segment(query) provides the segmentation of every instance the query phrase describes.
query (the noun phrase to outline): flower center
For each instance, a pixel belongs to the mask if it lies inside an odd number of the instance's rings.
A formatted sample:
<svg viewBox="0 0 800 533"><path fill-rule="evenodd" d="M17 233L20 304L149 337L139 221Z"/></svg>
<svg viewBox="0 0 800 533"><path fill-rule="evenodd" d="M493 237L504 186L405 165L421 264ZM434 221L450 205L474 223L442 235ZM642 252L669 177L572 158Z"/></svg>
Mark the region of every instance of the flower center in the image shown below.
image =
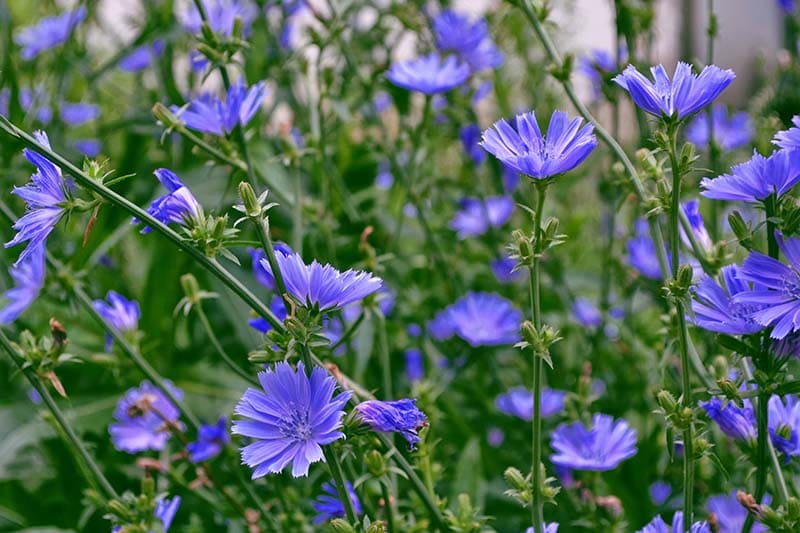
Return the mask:
<svg viewBox="0 0 800 533"><path fill-rule="evenodd" d="M800 299L800 278L796 275L784 278L783 283L783 291L794 299Z"/></svg>
<svg viewBox="0 0 800 533"><path fill-rule="evenodd" d="M312 438L313 430L309 418L309 414L307 410L299 409L293 409L288 417L283 420L280 425L281 431L286 437L301 441L307 441Z"/></svg>

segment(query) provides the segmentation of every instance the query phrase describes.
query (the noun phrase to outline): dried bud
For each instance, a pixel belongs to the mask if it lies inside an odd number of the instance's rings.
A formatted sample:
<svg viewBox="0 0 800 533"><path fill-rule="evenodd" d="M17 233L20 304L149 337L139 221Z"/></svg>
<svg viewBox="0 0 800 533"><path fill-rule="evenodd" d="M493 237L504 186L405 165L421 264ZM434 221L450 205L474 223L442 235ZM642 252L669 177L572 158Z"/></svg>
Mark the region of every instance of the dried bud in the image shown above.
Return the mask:
<svg viewBox="0 0 800 533"><path fill-rule="evenodd" d="M58 348L62 347L66 344L67 340L67 334L66 330L63 326L58 320L53 317L51 317L49 322L51 334L54 342Z"/></svg>
<svg viewBox="0 0 800 533"><path fill-rule="evenodd" d="M614 496L600 496L595 499L596 504L601 507L608 509L613 516L619 516L622 512L622 505L621 501L618 497Z"/></svg>

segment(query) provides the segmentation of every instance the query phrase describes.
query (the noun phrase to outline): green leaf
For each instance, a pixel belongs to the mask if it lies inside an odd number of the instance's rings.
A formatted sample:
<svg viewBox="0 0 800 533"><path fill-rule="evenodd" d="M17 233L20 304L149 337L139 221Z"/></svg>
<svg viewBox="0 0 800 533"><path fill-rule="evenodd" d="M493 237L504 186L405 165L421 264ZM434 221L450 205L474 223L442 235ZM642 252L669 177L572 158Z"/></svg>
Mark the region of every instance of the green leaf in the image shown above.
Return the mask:
<svg viewBox="0 0 800 533"><path fill-rule="evenodd" d="M451 488L451 500L455 501L460 493L468 493L477 507L483 507L486 493L486 486L481 474L483 470L481 457L480 442L477 438L472 438L467 443L460 455L455 470L455 476Z"/></svg>

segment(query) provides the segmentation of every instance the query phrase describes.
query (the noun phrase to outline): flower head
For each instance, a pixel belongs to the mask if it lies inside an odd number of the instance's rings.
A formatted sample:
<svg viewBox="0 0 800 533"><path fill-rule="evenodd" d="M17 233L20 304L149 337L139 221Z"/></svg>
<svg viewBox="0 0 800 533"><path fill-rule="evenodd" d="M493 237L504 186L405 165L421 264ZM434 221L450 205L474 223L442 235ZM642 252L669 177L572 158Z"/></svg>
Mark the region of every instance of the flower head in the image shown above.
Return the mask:
<svg viewBox="0 0 800 533"><path fill-rule="evenodd" d="M450 227L456 231L459 239L483 235L491 227L499 227L505 224L511 217L514 207L514 200L508 196L496 196L487 198L484 202L478 198L465 198L460 201L461 209L453 218L450 223Z"/></svg>
<svg viewBox="0 0 800 533"><path fill-rule="evenodd" d="M712 111L713 141L724 151L731 151L749 144L753 136L753 126L749 116L746 112L740 112L729 116L725 106L720 104L714 104ZM687 127L686 136L689 141L701 149L708 149L709 133L709 119L707 113L697 115Z"/></svg>
<svg viewBox="0 0 800 533"><path fill-rule="evenodd" d="M161 521L164 533L167 533L176 514L180 506L181 502L180 496L175 496L171 499L165 498L158 498L154 512L155 517Z"/></svg>
<svg viewBox="0 0 800 533"><path fill-rule="evenodd" d="M416 348L409 348L404 353L406 376L409 381L413 383L422 380L424 377L424 358L422 352Z"/></svg>
<svg viewBox="0 0 800 533"><path fill-rule="evenodd" d="M92 305L98 313L117 330L122 333L135 332L138 326L138 321L140 317L140 308L136 301L127 299L115 291L108 291L106 301L102 300L95 300ZM111 337L107 334L106 349L109 350L112 341Z"/></svg>
<svg viewBox="0 0 800 533"><path fill-rule="evenodd" d="M630 427L626 421L622 419L615 421L612 416L598 413L593 416L592 425L589 429L579 422L568 424L562 424L552 433L551 446L555 452L550 458L554 464L578 470L603 471L614 469L623 461L636 454L636 431Z"/></svg>
<svg viewBox="0 0 800 533"><path fill-rule="evenodd" d="M85 6L81 6L73 11L65 11L59 15L41 18L36 24L22 28L14 38L15 42L22 47L21 56L23 60L30 60L47 50L54 48L66 42L74 29L86 18L87 12Z"/></svg>
<svg viewBox="0 0 800 533"><path fill-rule="evenodd" d="M683 62L678 62L672 80L662 65L652 66L651 71L654 81L651 81L639 72L635 66L630 65L619 75L614 78L615 82L628 91L635 104L645 111L659 117L666 116L681 119L691 115L708 105L725 90L735 77L734 72L728 69L724 70L714 65L705 66L699 75L694 74L690 65Z"/></svg>
<svg viewBox="0 0 800 533"><path fill-rule="evenodd" d="M250 248L249 251L252 261L252 268L255 279L263 286L270 290L274 290L276 286L271 270L262 266L262 261L266 261L266 254L263 248ZM273 245L273 249L276 255L280 254L285 255L292 254L293 250L286 244L279 242Z"/></svg>
<svg viewBox="0 0 800 533"><path fill-rule="evenodd" d="M721 269L723 284L718 284L713 278L706 276L701 279L693 290L695 298L692 302L692 310L694 314L694 321L697 326L710 331L732 335L751 334L761 330L765 327L751 318L753 312L764 307L756 304L742 304L734 301L734 295L750 291L750 287L748 283L739 279L739 267L735 265L729 265Z"/></svg>
<svg viewBox="0 0 800 533"><path fill-rule="evenodd" d="M741 408L731 402L724 403L718 398L712 397L709 401L699 404L706 412L710 419L716 422L722 431L728 436L736 440L743 440L749 442L754 442L756 437L755 417L751 402L746 398Z"/></svg>
<svg viewBox="0 0 800 533"><path fill-rule="evenodd" d="M101 142L97 139L89 139L84 139L76 140L74 144L75 149L88 157L92 158L98 156L102 148Z"/></svg>
<svg viewBox="0 0 800 533"><path fill-rule="evenodd" d="M325 482L322 486L323 494L320 495L312 505L315 510L318 514L312 520L313 524L318 525L335 518L341 518L346 516L344 505L340 498L337 490L333 483L329 482ZM363 511L360 501L351 483L348 480L345 484L349 499L357 516L363 515Z"/></svg>
<svg viewBox="0 0 800 533"><path fill-rule="evenodd" d="M234 421L232 432L254 440L241 450L242 462L254 469L252 476L254 480L269 473L278 473L291 463L293 477L306 476L311 463L323 460L322 446L343 438L342 428L343 409L352 394L348 390L335 396L336 380L319 367L314 367L309 378L302 363L298 363L296 371L287 362L279 362L271 369L259 373L258 377L263 390L248 389L235 407L235 413L246 419Z"/></svg>
<svg viewBox="0 0 800 533"><path fill-rule="evenodd" d="M703 178L700 184L704 190L701 194L706 197L719 200L742 201L752 203L759 203L774 193L778 197L783 196L800 181L800 150L794 150L790 151L780 150L766 158L757 153L747 162L733 167L731 174L725 174L713 179Z"/></svg>
<svg viewBox="0 0 800 533"><path fill-rule="evenodd" d="M491 268L493 273L498 281L505 284L514 282L520 279L524 276L525 272L523 269L514 269L517 265L517 261L509 257L501 257L491 261Z"/></svg>
<svg viewBox="0 0 800 533"><path fill-rule="evenodd" d="M498 411L502 413L518 417L519 419L530 421L533 417L534 399L531 391L523 387L515 387L504 393L497 396L495 404ZM552 416L561 412L564 408L564 401L567 394L563 391L544 388L541 392L541 416L545 418Z"/></svg>
<svg viewBox="0 0 800 533"><path fill-rule="evenodd" d="M649 490L650 498L654 505L659 506L664 504L672 493L672 488L670 484L664 481L659 480L650 485Z"/></svg>
<svg viewBox="0 0 800 533"><path fill-rule="evenodd" d="M572 307L572 313L577 322L585 327L594 328L599 326L602 322L602 315L598 309L588 300L584 298L576 298Z"/></svg>
<svg viewBox="0 0 800 533"><path fill-rule="evenodd" d="M15 287L9 289L3 294L9 303L0 311L0 324L10 324L35 301L44 285L45 273L45 246L41 244L36 246L24 261L12 266L9 270L9 274L15 283Z"/></svg>
<svg viewBox="0 0 800 533"><path fill-rule="evenodd" d="M661 516L657 516L640 530L636 533L683 533L683 512L677 511L674 516L671 526L664 522ZM706 521L693 523L690 529L691 533L712 533Z"/></svg>
<svg viewBox="0 0 800 533"><path fill-rule="evenodd" d="M431 95L448 91L464 83L470 75L470 67L452 55L443 59L435 53L423 57L393 64L386 75L389 81L396 86L412 91L416 91Z"/></svg>
<svg viewBox="0 0 800 533"><path fill-rule="evenodd" d="M214 135L221 136L234 130L237 125L246 126L258 111L268 91L265 81L261 81L249 88L245 86L243 81L240 79L229 87L225 101L210 93L206 93L189 102L188 106L182 109L172 105L172 110L189 128Z"/></svg>
<svg viewBox="0 0 800 533"><path fill-rule="evenodd" d="M47 238L64 213L64 204L67 199L64 180L60 168L43 156L32 150L24 149L23 153L30 163L37 167L37 171L31 177L31 182L21 187L14 187L12 193L23 199L27 204L27 212L13 224L13 228L18 232L11 241L5 244L6 249L28 240L26 248L22 251L14 265L18 266L40 246L43 247ZM50 145L46 132L36 131L34 136L38 143L50 149Z"/></svg>
<svg viewBox="0 0 800 533"><path fill-rule="evenodd" d="M154 386L148 381L143 381L138 388L132 388L128 390L118 403L114 413L115 422L109 426L109 432L113 443L116 449L130 453L134 453L147 450L162 450L171 434L170 429L170 424L179 424L180 411L167 397L163 392ZM181 399L183 395L182 391L174 386L170 381L164 381L174 398Z"/></svg>
<svg viewBox="0 0 800 533"><path fill-rule="evenodd" d="M581 57L578 66L578 71L584 75L589 81L592 87L593 99L596 100L601 97L604 82L612 74L618 72L617 61L612 53L602 49L594 49L588 55ZM621 62L627 62L627 48L623 43L619 47L619 58Z"/></svg>
<svg viewBox="0 0 800 533"><path fill-rule="evenodd" d="M168 193L154 200L146 212L164 224L177 223L185 226L187 218L197 218L202 212L202 208L192 193L182 182L179 177L170 170L165 168L154 170L154 174L160 183L167 189ZM142 229L140 233L149 233L153 229L147 226ZM138 223L139 219L133 219L133 223Z"/></svg>
<svg viewBox="0 0 800 533"><path fill-rule="evenodd" d="M78 126L96 119L100 114L100 108L96 105L82 102L74 103L65 102L61 104L60 115L63 122L70 126Z"/></svg>
<svg viewBox="0 0 800 533"><path fill-rule="evenodd" d="M800 331L800 239L794 238L785 239L779 234L777 238L779 248L789 262L789 266L775 259L755 251L751 252L739 270L739 278L745 281L750 281L758 286L755 290L740 292L733 297L735 303L747 305L764 306L753 311L750 317L761 326L775 326L770 335L774 339L783 339L791 333Z"/></svg>
<svg viewBox="0 0 800 533"><path fill-rule="evenodd" d="M648 234L648 223L643 219L639 219L635 224L635 236L631 238L627 241L627 248L628 254L627 263L645 277L650 279L657 280L662 279L662 274L657 255L655 245Z"/></svg>
<svg viewBox="0 0 800 533"><path fill-rule="evenodd" d="M146 44L138 47L120 60L118 65L121 70L128 72L139 72L149 67L155 58L159 56L164 48L164 41L160 39L156 39L150 44Z"/></svg>
<svg viewBox="0 0 800 533"><path fill-rule="evenodd" d="M778 132L774 137L772 143L785 150L794 150L800 147L800 115L796 115L792 119L794 126L790 129Z"/></svg>
<svg viewBox="0 0 800 533"><path fill-rule="evenodd" d="M282 297L276 294L274 294L270 302L270 309L280 321L285 320L288 314L285 303ZM272 325L264 318L259 316L259 317L250 319L248 323L252 328L261 333L264 334L272 330Z"/></svg>
<svg viewBox="0 0 800 533"><path fill-rule="evenodd" d="M777 395L771 395L768 404L768 423L770 436L773 444L777 450L783 453L787 463L791 456L800 455L800 402L796 396L789 394L782 399Z"/></svg>
<svg viewBox="0 0 800 533"><path fill-rule="evenodd" d="M593 133L593 126L589 124L583 125L583 119L579 117L570 120L564 111L555 111L551 117L546 136L542 134L534 112L520 114L516 116L516 129L503 118L483 133L481 145L504 164L535 179L546 179L573 169L587 158L597 144L597 140Z"/></svg>
<svg viewBox="0 0 800 533"><path fill-rule="evenodd" d="M429 324L429 330L432 336L438 340L443 340L456 334L474 347L494 345L513 344L519 339L519 331L522 315L508 300L494 293L476 292L471 292L439 313Z"/></svg>
<svg viewBox="0 0 800 533"><path fill-rule="evenodd" d="M249 0L201 0L210 26L213 32L227 36L232 36L234 23L238 17L242 20L244 32L247 33L253 21L258 15L258 8ZM181 22L186 31L196 34L200 32L204 20L193 3L186 11L182 13Z"/></svg>
<svg viewBox="0 0 800 533"><path fill-rule="evenodd" d="M718 533L739 533L743 531L743 527L748 515L747 509L737 500L737 491L733 490L728 495L722 494L710 497L707 501L707 508L708 512L714 515ZM757 533L762 533L768 530L761 523L754 523L750 532Z"/></svg>
<svg viewBox="0 0 800 533"><path fill-rule="evenodd" d="M201 424L198 433L198 440L187 445L190 460L194 463L198 463L209 460L218 455L224 446L230 441L230 437L228 433L228 422L226 417L220 417L216 424Z"/></svg>
<svg viewBox="0 0 800 533"><path fill-rule="evenodd" d="M305 264L298 253L284 254L278 253L276 257L278 267L283 276L287 290L299 305L326 310L343 307L349 304L356 302L381 289L382 281L368 273L359 271L349 270L341 272L329 264L322 265L315 260L309 265ZM260 263L268 272L272 272L268 262L264 259Z"/></svg>
<svg viewBox="0 0 800 533"><path fill-rule="evenodd" d="M475 72L499 67L503 61L503 54L498 50L489 33L487 23L482 19L472 21L466 16L449 9L441 12L433 19L433 27L437 47L444 52L454 52L469 65L470 69Z"/></svg>
<svg viewBox="0 0 800 533"><path fill-rule="evenodd" d="M480 147L479 143L481 134L481 130L477 124L469 124L462 127L459 134L464 149L476 165L481 165L486 157L486 152Z"/></svg>
<svg viewBox="0 0 800 533"><path fill-rule="evenodd" d="M427 419L424 413L416 407L416 399L405 399L394 401L388 401L370 400L362 402L355 407L362 421L371 427L373 431L382 432L398 432L405 438L412 450L419 441L418 430L427 425Z"/></svg>

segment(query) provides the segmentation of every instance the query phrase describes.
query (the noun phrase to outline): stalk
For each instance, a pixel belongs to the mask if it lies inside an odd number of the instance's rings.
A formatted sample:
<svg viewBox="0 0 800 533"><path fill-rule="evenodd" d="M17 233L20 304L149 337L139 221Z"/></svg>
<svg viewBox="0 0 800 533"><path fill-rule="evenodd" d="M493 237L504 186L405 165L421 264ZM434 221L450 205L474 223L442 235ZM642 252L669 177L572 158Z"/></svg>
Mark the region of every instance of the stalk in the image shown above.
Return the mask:
<svg viewBox="0 0 800 533"><path fill-rule="evenodd" d="M343 504L348 522L356 527L358 523L358 519L347 489L338 455L334 452L330 446L322 446L323 452L330 471L335 483L339 497Z"/></svg>
<svg viewBox="0 0 800 533"><path fill-rule="evenodd" d="M240 377L252 385L259 386L259 382L244 370L236 364L223 348L212 327L202 307L202 303L198 302L194 307L201 323L212 344L220 357L229 368Z"/></svg>

